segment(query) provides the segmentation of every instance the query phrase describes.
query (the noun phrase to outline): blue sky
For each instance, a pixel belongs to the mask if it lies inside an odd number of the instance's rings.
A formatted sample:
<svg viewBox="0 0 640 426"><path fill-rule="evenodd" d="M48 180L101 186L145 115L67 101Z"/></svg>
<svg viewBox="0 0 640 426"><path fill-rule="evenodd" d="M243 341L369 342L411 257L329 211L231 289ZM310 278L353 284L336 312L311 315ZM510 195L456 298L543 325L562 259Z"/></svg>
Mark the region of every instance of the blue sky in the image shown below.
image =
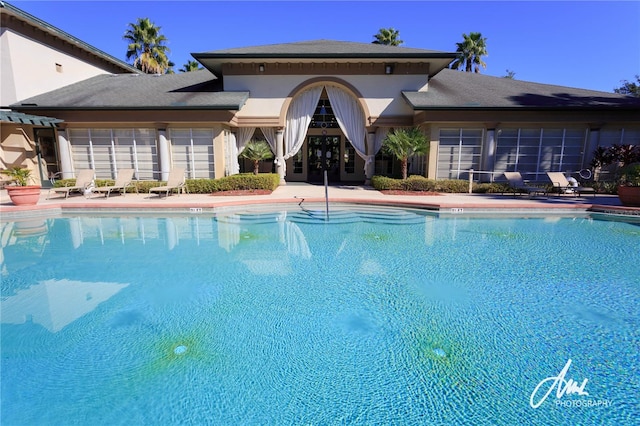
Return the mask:
<svg viewBox="0 0 640 426"><path fill-rule="evenodd" d="M169 57L176 65L176 71L192 58L190 54L222 49L320 39L328 39L369 43L380 28L392 27L398 30L405 47L454 52L464 33L479 32L487 39L487 68L481 73L501 77L510 70L521 80L611 92L622 84L622 80L635 81L635 75L640 74L640 1L536 1L357 1L161 1L66 1L51 0L47 1L8 1L13 5L120 59L125 60L126 44L122 37L128 25L145 16L160 27L170 49Z"/></svg>

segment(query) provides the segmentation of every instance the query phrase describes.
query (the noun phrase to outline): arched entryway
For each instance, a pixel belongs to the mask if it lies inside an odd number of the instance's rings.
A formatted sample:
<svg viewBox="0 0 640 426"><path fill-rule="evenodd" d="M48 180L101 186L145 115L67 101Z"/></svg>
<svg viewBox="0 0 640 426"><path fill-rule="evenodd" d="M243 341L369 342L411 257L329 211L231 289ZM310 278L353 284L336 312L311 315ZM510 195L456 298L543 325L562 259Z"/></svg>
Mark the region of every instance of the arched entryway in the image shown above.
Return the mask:
<svg viewBox="0 0 640 426"><path fill-rule="evenodd" d="M321 82L305 87L293 96L287 107L283 143L283 157L286 162L285 175L286 181L305 181L314 183L323 181L323 160L327 166L329 183L361 183L365 182L366 140L365 113L358 97L353 92L333 83Z"/></svg>

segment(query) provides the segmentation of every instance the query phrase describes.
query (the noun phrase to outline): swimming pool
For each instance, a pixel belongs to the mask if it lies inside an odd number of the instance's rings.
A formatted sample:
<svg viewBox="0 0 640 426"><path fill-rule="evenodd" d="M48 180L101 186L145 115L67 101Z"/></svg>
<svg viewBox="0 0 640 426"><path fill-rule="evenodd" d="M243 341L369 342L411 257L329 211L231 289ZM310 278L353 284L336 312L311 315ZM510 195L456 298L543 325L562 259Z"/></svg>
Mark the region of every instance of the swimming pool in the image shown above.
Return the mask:
<svg viewBox="0 0 640 426"><path fill-rule="evenodd" d="M379 209L338 210L325 222L323 212L314 210L178 215L79 215L2 224L1 424L5 425L84 424L628 424L640 417L639 392L640 227L630 223L596 220L587 216L510 218L437 217L417 210Z"/></svg>

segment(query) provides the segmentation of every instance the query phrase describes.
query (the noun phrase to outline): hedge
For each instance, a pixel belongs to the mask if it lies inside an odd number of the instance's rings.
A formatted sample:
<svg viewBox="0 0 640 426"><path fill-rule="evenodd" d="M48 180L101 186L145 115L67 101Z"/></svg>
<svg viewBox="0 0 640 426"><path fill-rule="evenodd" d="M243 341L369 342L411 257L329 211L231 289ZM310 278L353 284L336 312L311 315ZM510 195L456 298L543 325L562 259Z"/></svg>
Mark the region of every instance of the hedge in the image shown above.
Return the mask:
<svg viewBox="0 0 640 426"><path fill-rule="evenodd" d="M414 191L425 192L456 193L468 193L469 187L469 180L449 179L436 180L417 175L413 175L405 179L396 179L383 176L373 176L371 181L374 188L381 191L386 190ZM497 183L482 183L476 184L474 183L472 189L473 193L503 193L508 192L508 185Z"/></svg>
<svg viewBox="0 0 640 426"><path fill-rule="evenodd" d="M244 173L216 179L187 179L185 185L189 193L196 194L207 194L220 191L243 190L274 190L279 186L280 178L278 174L272 173L264 173L256 175L249 173ZM127 192L133 192L148 193L150 188L166 185L164 181L134 181L131 186L127 188ZM63 179L55 182L54 187L74 186L76 179ZM95 179L95 187L113 185L114 180L110 179Z"/></svg>

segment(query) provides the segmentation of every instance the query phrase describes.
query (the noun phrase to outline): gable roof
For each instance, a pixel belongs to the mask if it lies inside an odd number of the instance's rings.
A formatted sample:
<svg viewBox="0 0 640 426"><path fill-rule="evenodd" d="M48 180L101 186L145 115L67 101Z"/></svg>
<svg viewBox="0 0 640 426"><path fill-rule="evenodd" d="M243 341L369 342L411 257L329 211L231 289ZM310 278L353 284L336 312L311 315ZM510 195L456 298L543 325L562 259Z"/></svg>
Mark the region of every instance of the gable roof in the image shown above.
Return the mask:
<svg viewBox="0 0 640 426"><path fill-rule="evenodd" d="M470 109L532 109L619 108L640 109L640 99L628 96L612 93L529 82L447 69L445 69L429 80L427 91L403 91L403 96L415 110Z"/></svg>
<svg viewBox="0 0 640 426"><path fill-rule="evenodd" d="M321 59L339 61L361 61L381 62L397 60L427 62L431 63L431 69L433 74L447 66L451 61L457 57L457 53L385 45L370 43L348 42L322 39L317 40L227 49L198 53L191 53L193 57L214 73L218 74L221 70L222 63L287 60L286 61L306 62L315 61Z"/></svg>
<svg viewBox="0 0 640 426"><path fill-rule="evenodd" d="M140 71L129 64L92 46L54 26L4 1L0 1L1 26L9 28L17 28L20 33L20 27L26 25L41 32L50 36L52 40L59 39L66 43L74 49L78 49L106 64L111 71L115 73L142 73Z"/></svg>
<svg viewBox="0 0 640 426"><path fill-rule="evenodd" d="M207 69L185 73L156 75L138 74L101 75L43 94L24 100L10 106L20 110L37 109L149 109L206 109L239 110L249 97L249 91L231 92L224 92L219 81Z"/></svg>

